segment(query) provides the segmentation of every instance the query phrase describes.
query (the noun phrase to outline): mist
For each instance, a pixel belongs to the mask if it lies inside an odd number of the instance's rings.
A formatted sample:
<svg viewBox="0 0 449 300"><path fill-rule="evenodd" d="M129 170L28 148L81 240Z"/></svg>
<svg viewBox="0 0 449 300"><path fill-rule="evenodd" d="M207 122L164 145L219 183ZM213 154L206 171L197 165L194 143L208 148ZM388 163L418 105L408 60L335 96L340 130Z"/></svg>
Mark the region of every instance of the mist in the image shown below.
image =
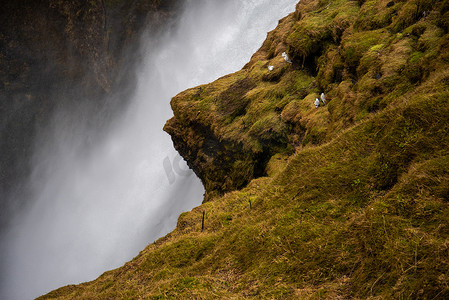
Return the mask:
<svg viewBox="0 0 449 300"><path fill-rule="evenodd" d="M201 204L204 190L199 180L174 150L169 136L161 130L163 125L172 115L169 103L171 98L185 89L210 82L226 74L239 70L262 44L267 32L276 26L278 20L294 10L297 0L214 0L185 0L185 7L175 27L164 33L155 47L148 35L143 34L140 50L144 58L136 69L137 79L135 91L129 95L128 103L105 129L101 122L106 116L100 111L94 111L88 100L58 108L48 125L36 137L32 159L32 173L27 182L22 183L30 196L28 203L14 219L2 242L1 299L31 299L61 286L93 280L107 270L121 266L146 246L174 229L179 214Z"/></svg>

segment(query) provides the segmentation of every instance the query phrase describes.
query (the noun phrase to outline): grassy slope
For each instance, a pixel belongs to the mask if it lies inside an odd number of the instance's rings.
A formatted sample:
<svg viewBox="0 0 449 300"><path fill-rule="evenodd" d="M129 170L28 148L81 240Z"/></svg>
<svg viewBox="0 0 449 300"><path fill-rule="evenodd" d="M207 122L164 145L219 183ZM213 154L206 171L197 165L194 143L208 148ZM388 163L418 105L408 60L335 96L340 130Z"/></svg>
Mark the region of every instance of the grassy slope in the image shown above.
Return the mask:
<svg viewBox="0 0 449 300"><path fill-rule="evenodd" d="M106 273L95 281L59 289L43 297L67 299L146 298L280 298L408 298L441 299L449 297L449 66L448 1L363 1L301 1L297 11L282 22L243 70L205 86L186 91L179 96L174 109L190 106L185 118L200 118L209 123L219 137L239 141L250 151L258 151L265 140L272 144L273 156L267 166L267 176L252 180L245 188L216 197L201 206L181 215L174 231L148 247L123 267ZM246 92L237 94L246 103L232 103L232 97L215 97L243 78L250 78L254 84L245 84ZM329 101L327 106L315 110L312 101L324 89ZM286 50L294 60L294 65L286 64L279 55ZM205 228L201 233L202 211L206 211ZM272 74L267 71L268 64L276 66Z"/></svg>

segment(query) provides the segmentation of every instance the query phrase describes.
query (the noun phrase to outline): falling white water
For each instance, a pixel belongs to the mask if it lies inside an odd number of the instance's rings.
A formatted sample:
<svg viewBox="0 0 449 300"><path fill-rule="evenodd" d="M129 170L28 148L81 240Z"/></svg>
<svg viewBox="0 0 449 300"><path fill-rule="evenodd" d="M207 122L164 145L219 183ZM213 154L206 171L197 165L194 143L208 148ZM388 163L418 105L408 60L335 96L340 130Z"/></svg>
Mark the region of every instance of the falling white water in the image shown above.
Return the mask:
<svg viewBox="0 0 449 300"><path fill-rule="evenodd" d="M138 84L129 106L104 135L98 135L89 125L88 115L81 108L60 110L54 117L51 128L39 138L35 153L33 174L28 185L33 195L32 203L15 221L6 240L7 274L2 274L1 299L30 299L63 285L92 280L108 269L118 267L133 257L148 244L172 230L179 214L201 204L203 189L199 181L192 173L180 172L173 147L169 136L162 131L163 123L172 116L169 104L170 98L184 89L212 81L223 75L239 70L263 42L267 32L275 27L278 20L293 11L297 0L186 0L185 9L176 28L165 34L157 47L143 48L147 52L138 71ZM187 169L185 163L180 168Z"/></svg>

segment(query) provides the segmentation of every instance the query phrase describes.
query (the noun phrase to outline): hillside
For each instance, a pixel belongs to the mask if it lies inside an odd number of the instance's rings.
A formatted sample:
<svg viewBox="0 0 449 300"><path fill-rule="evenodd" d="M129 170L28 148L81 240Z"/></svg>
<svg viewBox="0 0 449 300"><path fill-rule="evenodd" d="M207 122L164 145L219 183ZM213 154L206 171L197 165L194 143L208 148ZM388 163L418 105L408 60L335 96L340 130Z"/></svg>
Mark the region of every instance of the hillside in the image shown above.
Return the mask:
<svg viewBox="0 0 449 300"><path fill-rule="evenodd" d="M283 19L243 69L209 84L193 88L179 94L172 101L174 116L163 128L171 135L176 148L203 182L206 189L205 201L202 205L180 216L175 230L148 247L123 267L105 273L94 281L53 291L39 299L180 299L240 298L353 299L448 299L449 292L449 1L412 0L408 1L392 1L302 0L294 13ZM314 100L325 93L326 103L315 109ZM290 64L282 55L284 51L291 60Z"/></svg>

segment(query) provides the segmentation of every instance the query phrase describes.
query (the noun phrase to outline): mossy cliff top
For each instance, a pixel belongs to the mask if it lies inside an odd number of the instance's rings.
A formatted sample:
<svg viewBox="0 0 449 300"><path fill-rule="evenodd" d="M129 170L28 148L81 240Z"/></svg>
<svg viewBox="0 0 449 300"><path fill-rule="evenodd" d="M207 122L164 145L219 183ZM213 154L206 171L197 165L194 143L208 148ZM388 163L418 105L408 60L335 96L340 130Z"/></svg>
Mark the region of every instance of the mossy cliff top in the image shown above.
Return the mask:
<svg viewBox="0 0 449 300"><path fill-rule="evenodd" d="M176 148L202 180L208 194L218 194L243 187L253 178L267 175L267 162L276 153L289 154L306 146L319 145L331 140L344 130L366 119L390 106L393 102L399 103L406 93L414 90L447 62L447 3L431 1L365 1L300 1L296 12L280 21L279 26L270 34L261 48L241 71L224 77L213 83L188 90L175 97L171 102L175 117L166 123L165 129L172 137ZM323 91L329 101L327 106L315 109L313 102ZM283 51L294 61L290 65L282 56Z"/></svg>
<svg viewBox="0 0 449 300"><path fill-rule="evenodd" d="M41 298L82 299L129 298L170 299L188 298L203 299L217 298L320 299L447 299L449 295L449 41L449 1L343 1L300 1L295 13L283 19L243 70L224 77L212 83L185 91L172 100L174 116L164 128L172 135L174 144L205 184L208 202L179 217L177 229L148 247L123 267L106 273L93 282L61 288ZM324 91L327 105L315 108L314 101ZM281 55L287 53L293 63L287 63ZM205 211L205 228L200 228Z"/></svg>

